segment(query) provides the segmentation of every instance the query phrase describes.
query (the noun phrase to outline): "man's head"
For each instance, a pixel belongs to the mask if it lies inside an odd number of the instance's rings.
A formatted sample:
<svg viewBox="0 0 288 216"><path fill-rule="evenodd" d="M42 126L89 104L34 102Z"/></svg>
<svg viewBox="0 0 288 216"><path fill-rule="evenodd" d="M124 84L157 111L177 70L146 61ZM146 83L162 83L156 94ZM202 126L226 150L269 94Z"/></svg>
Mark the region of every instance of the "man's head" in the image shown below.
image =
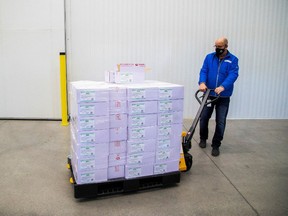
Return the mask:
<svg viewBox="0 0 288 216"><path fill-rule="evenodd" d="M218 38L215 42L215 47L216 55L221 58L222 58L227 54L228 42L227 38L223 37Z"/></svg>

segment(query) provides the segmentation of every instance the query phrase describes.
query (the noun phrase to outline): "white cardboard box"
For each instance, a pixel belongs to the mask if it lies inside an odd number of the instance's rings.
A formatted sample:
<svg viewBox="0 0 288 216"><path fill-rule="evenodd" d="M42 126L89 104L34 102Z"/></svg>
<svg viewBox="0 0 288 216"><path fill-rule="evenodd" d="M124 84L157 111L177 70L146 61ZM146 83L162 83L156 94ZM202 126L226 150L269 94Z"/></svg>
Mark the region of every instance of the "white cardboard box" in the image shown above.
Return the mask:
<svg viewBox="0 0 288 216"><path fill-rule="evenodd" d="M156 150L159 149L172 148L174 147L181 146L182 142L182 137L180 136L176 137L178 136L173 136L172 138L168 137L163 137L158 139L156 145Z"/></svg>
<svg viewBox="0 0 288 216"><path fill-rule="evenodd" d="M126 163L126 154L125 152L123 153L117 153L109 154L109 160L108 165L110 166L125 165Z"/></svg>
<svg viewBox="0 0 288 216"><path fill-rule="evenodd" d="M158 113L158 101L129 101L128 104L128 114L132 115L145 114L149 114Z"/></svg>
<svg viewBox="0 0 288 216"><path fill-rule="evenodd" d="M76 140L72 138L71 141L71 146L77 157L81 159L86 158L101 158L104 156L108 156L109 154L109 143L101 143L89 145L79 145L76 141Z"/></svg>
<svg viewBox="0 0 288 216"><path fill-rule="evenodd" d="M75 98L77 103L90 102L110 101L109 100L109 90L108 86L103 84L103 82L83 81L78 81L74 82L70 83L71 92L71 96Z"/></svg>
<svg viewBox="0 0 288 216"><path fill-rule="evenodd" d="M176 124L182 124L183 122L183 111L178 111L176 112L171 112L159 113L158 116L158 125Z"/></svg>
<svg viewBox="0 0 288 216"><path fill-rule="evenodd" d="M155 151L153 152L146 152L130 154L127 154L127 158L126 163L127 165L146 164L150 164L155 162Z"/></svg>
<svg viewBox="0 0 288 216"><path fill-rule="evenodd" d="M127 113L127 101L125 100L121 100L113 99L115 100L110 100L109 107L109 112L110 114L121 113Z"/></svg>
<svg viewBox="0 0 288 216"><path fill-rule="evenodd" d="M74 116L82 116L80 117L89 116L105 116L109 115L109 101L101 101L103 102L89 103L83 103L77 104L75 103L70 105L71 109L71 114Z"/></svg>
<svg viewBox="0 0 288 216"><path fill-rule="evenodd" d="M139 127L156 126L157 124L157 114L145 114L141 115L128 115L128 123L129 127Z"/></svg>
<svg viewBox="0 0 288 216"><path fill-rule="evenodd" d="M126 85L121 85L117 84L113 83L115 84L109 84L109 93L110 101L113 100L127 100L127 92Z"/></svg>
<svg viewBox="0 0 288 216"><path fill-rule="evenodd" d="M159 163L159 162L154 164L154 175L166 173L172 172L179 171L179 160L174 160L170 161L167 161Z"/></svg>
<svg viewBox="0 0 288 216"><path fill-rule="evenodd" d="M126 144L127 146L126 142L127 144L126 140L122 140L124 141L114 141L109 143L109 154L118 153L122 153L126 152L126 147L127 149Z"/></svg>
<svg viewBox="0 0 288 216"><path fill-rule="evenodd" d="M110 137L110 142L117 141L127 140L127 127L120 127L116 128L111 128L109 129Z"/></svg>
<svg viewBox="0 0 288 216"><path fill-rule="evenodd" d="M71 126L71 132L75 137L76 141L80 144L85 144L102 143L109 143L110 139L109 138L109 129L100 130L88 131L78 131L74 129L72 125Z"/></svg>
<svg viewBox="0 0 288 216"><path fill-rule="evenodd" d="M182 124L173 124L169 125L162 125L158 126L158 139L163 139L170 138L168 139L180 138L182 133Z"/></svg>
<svg viewBox="0 0 288 216"><path fill-rule="evenodd" d="M125 176L125 165L115 165L117 166L112 166L108 167L108 179L124 178Z"/></svg>
<svg viewBox="0 0 288 216"><path fill-rule="evenodd" d="M119 71L121 72L116 71L115 74L115 83L122 84L140 83L143 83L145 79L145 72L141 72L140 70L139 72L133 71L129 72L125 72Z"/></svg>
<svg viewBox="0 0 288 216"><path fill-rule="evenodd" d="M157 137L157 126L151 126L147 127L128 127L128 140L129 140L138 139L136 140L143 139L156 139Z"/></svg>
<svg viewBox="0 0 288 216"><path fill-rule="evenodd" d="M159 100L158 103L158 111L159 113L164 112L179 111L183 111L183 99L178 99L176 100Z"/></svg>
<svg viewBox="0 0 288 216"><path fill-rule="evenodd" d="M135 85L135 84L133 85L127 85L127 100L130 101L136 101L153 100L157 100L159 99L158 94L159 91L157 87L147 85L143 84L139 84Z"/></svg>
<svg viewBox="0 0 288 216"><path fill-rule="evenodd" d="M127 114L119 113L115 114L111 114L110 117L110 124L109 122L110 128L126 128L128 124Z"/></svg>
<svg viewBox="0 0 288 216"><path fill-rule="evenodd" d="M180 156L180 146L178 147L176 147L164 149L160 149L156 150L156 163L160 162L174 160L178 160L179 162Z"/></svg>
<svg viewBox="0 0 288 216"><path fill-rule="evenodd" d="M143 165L126 165L125 168L125 178L128 179L140 177L144 176L148 176L153 175L154 169L154 164L145 164Z"/></svg>
<svg viewBox="0 0 288 216"><path fill-rule="evenodd" d="M184 97L184 86L181 85L164 82L158 81L149 80L145 80L145 83L146 85L155 86L158 88L159 92L158 91L159 99L159 100L174 99L183 99Z"/></svg>
<svg viewBox="0 0 288 216"><path fill-rule="evenodd" d="M79 158L76 154L76 153L72 151L71 160L71 164L79 171L89 170L100 169L108 168L108 156L89 158Z"/></svg>
<svg viewBox="0 0 288 216"><path fill-rule="evenodd" d="M87 117L77 117L72 119L71 121L79 131L99 130L108 129L109 127L109 116L89 116Z"/></svg>
<svg viewBox="0 0 288 216"><path fill-rule="evenodd" d="M145 140L137 139L135 140L127 140L127 154L141 153L144 152L155 152L156 147L157 143L156 139L151 139Z"/></svg>
<svg viewBox="0 0 288 216"><path fill-rule="evenodd" d="M104 182L108 180L108 173L107 168L84 171L80 171L73 167L73 172L75 180L77 184L86 184L93 183Z"/></svg>

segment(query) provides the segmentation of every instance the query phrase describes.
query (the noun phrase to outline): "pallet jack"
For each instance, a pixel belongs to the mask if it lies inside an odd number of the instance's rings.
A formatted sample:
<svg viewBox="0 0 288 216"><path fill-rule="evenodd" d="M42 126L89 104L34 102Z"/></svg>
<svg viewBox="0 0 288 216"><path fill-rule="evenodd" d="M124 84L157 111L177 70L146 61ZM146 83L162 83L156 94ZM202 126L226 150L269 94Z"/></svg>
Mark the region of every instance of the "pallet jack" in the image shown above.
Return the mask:
<svg viewBox="0 0 288 216"><path fill-rule="evenodd" d="M192 146L191 143L194 133L200 118L202 112L205 106L212 103L217 100L220 96L219 94L215 99L211 100L208 101L208 98L211 91L214 91L211 89L207 89L203 94L202 96L199 96L200 90L196 91L195 96L196 100L199 102L200 106L197 113L195 118L188 132L182 132L182 150L180 155L179 168L180 171L185 172L189 171L191 169L193 162L193 157L189 152Z"/></svg>

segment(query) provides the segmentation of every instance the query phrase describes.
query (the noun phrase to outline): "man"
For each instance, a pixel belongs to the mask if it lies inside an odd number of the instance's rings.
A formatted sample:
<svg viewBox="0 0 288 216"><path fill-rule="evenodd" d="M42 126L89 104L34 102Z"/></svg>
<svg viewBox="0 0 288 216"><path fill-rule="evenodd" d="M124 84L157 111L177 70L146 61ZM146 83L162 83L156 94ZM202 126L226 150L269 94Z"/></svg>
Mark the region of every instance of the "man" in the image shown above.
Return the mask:
<svg viewBox="0 0 288 216"><path fill-rule="evenodd" d="M200 141L199 146L202 148L206 148L206 141L208 138L208 124L215 107L216 113L216 126L214 134L212 141L212 150L211 154L215 157L220 154L219 148L223 139L226 123L226 119L228 112L230 100L230 96L232 95L234 83L238 76L239 67L238 66L238 58L232 54L228 50L228 41L226 37L221 37L215 41L215 52L208 54L205 59L202 67L200 72L199 81L199 90L205 92L207 88L209 89L213 89L210 94L208 100L212 100L220 94L219 99L212 103L205 106L201 115L200 120Z"/></svg>

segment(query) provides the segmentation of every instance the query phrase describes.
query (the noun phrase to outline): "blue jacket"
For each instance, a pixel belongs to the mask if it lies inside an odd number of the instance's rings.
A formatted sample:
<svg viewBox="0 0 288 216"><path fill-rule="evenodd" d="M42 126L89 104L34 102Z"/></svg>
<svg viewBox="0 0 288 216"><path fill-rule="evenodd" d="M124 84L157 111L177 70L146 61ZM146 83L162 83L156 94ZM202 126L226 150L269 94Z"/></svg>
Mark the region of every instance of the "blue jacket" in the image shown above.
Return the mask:
<svg viewBox="0 0 288 216"><path fill-rule="evenodd" d="M228 51L227 56L226 54L225 58L220 61L215 52L208 54L205 59L202 67L200 73L199 80L199 84L204 82L209 89L214 89L220 86L223 86L225 90L219 95L225 97L229 97L232 95L233 91L234 83L236 80L238 76L239 67L238 64L238 58L232 54ZM213 90L210 94L212 96L216 96L216 94Z"/></svg>

